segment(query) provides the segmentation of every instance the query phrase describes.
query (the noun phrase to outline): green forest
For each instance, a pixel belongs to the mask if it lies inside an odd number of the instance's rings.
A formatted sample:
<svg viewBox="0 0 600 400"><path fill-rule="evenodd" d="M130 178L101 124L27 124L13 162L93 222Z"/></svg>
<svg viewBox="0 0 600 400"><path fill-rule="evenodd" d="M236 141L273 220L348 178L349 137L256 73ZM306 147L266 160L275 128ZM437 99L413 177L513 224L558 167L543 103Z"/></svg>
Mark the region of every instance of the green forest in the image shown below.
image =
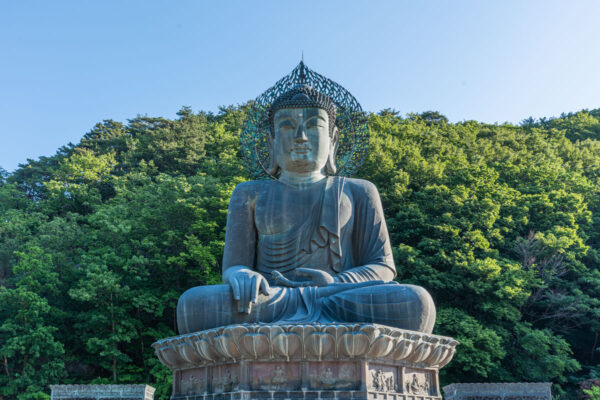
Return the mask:
<svg viewBox="0 0 600 400"><path fill-rule="evenodd" d="M168 399L172 376L159 362L150 346L155 340L176 335L175 306L180 294L192 286L219 283L228 202L235 185L250 178L240 157L239 137L248 106L222 107L218 113L195 112L184 106L175 120L139 116L124 123L107 120L94 126L78 143L64 146L51 156L28 161L11 173L0 171L0 400L48 399L50 383L147 383L157 388L155 399ZM391 109L368 115L371 134L369 155L357 177L372 180L381 192L400 282L419 284L432 293L439 313L434 333L451 336L460 341L454 360L442 370L442 384L457 382L553 382L553 396L565 399L600 399L600 133L600 109L538 120L530 118L518 125L481 123L474 121L451 123L439 112L403 115Z"/></svg>

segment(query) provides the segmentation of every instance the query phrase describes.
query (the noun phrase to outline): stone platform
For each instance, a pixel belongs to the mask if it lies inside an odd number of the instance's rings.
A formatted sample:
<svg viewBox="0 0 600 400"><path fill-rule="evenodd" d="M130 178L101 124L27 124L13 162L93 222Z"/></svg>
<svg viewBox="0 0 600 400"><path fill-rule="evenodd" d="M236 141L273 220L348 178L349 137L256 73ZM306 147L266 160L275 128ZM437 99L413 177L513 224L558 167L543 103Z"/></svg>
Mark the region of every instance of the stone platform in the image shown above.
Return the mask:
<svg viewBox="0 0 600 400"><path fill-rule="evenodd" d="M245 324L222 327L160 340L152 345L159 359L174 372L173 400L214 399L373 399L406 400L441 400L438 376L438 370L452 360L458 342L451 338L371 324L312 324L300 325Z"/></svg>
<svg viewBox="0 0 600 400"><path fill-rule="evenodd" d="M534 383L521 382L517 383L456 383L443 387L446 400L552 400L551 389L552 384L549 382L536 382Z"/></svg>

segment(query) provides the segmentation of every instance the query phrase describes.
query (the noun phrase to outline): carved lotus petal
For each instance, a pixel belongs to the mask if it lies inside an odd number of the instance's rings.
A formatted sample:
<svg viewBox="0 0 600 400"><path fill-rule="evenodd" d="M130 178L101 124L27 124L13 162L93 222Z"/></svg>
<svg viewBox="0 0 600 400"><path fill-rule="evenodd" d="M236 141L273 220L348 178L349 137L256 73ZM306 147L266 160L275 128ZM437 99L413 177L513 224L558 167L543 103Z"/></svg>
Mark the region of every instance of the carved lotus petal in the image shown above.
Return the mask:
<svg viewBox="0 0 600 400"><path fill-rule="evenodd" d="M396 330L390 330L389 335L393 337L396 341L397 342L404 339L404 332Z"/></svg>
<svg viewBox="0 0 600 400"><path fill-rule="evenodd" d="M234 343L239 349L240 343L240 337L245 334L249 332L248 328L242 325L233 325L235 326L226 327L223 331L223 335L229 336Z"/></svg>
<svg viewBox="0 0 600 400"><path fill-rule="evenodd" d="M211 340L223 332L223 328L219 328L217 329L213 329L196 333L196 337L200 339L206 339Z"/></svg>
<svg viewBox="0 0 600 400"><path fill-rule="evenodd" d="M174 346L170 344L160 347L156 351L156 353L161 362L171 368L179 367L183 363L185 362L179 355Z"/></svg>
<svg viewBox="0 0 600 400"><path fill-rule="evenodd" d="M414 343L408 339L398 339L394 351L391 357L396 360L406 359L412 352L414 348Z"/></svg>
<svg viewBox="0 0 600 400"><path fill-rule="evenodd" d="M329 325L324 328L323 332L330 334L336 339L342 335L344 333L348 331L348 327L343 325Z"/></svg>
<svg viewBox="0 0 600 400"><path fill-rule="evenodd" d="M440 361L444 359L449 351L449 349L446 345L439 345L434 346L429 356L426 360L426 363L431 365L435 365L439 364Z"/></svg>
<svg viewBox="0 0 600 400"><path fill-rule="evenodd" d="M359 332L349 332L341 336L338 346L339 346L339 353L347 356L352 358L353 357L362 356L366 354L369 348L369 339L367 335L363 333Z"/></svg>
<svg viewBox="0 0 600 400"><path fill-rule="evenodd" d="M194 347L192 343L185 341L180 343L175 347L179 355L190 364L197 364L203 362L204 360Z"/></svg>
<svg viewBox="0 0 600 400"><path fill-rule="evenodd" d="M388 355L394 348L394 338L388 335L379 335L373 342L369 350L369 356L376 358L384 357Z"/></svg>
<svg viewBox="0 0 600 400"><path fill-rule="evenodd" d="M424 342L420 342L417 346L413 353L408 359L411 361L416 363L424 360L428 357L431 352L432 348L431 344Z"/></svg>
<svg viewBox="0 0 600 400"><path fill-rule="evenodd" d="M231 336L223 334L224 335L217 336L214 341L216 350L223 356L230 358L234 360L240 356L240 353Z"/></svg>
<svg viewBox="0 0 600 400"><path fill-rule="evenodd" d="M301 342L299 336L293 333L282 333L276 336L275 336L272 342L274 352L286 358L287 361L289 361L291 356L296 355L299 351L301 347Z"/></svg>
<svg viewBox="0 0 600 400"><path fill-rule="evenodd" d="M417 341L421 340L422 336L420 334L412 333L406 333L406 337L413 341Z"/></svg>
<svg viewBox="0 0 600 400"><path fill-rule="evenodd" d="M270 339L271 339L280 334L284 332L283 326L279 326L275 325L276 326L268 326L260 327L257 329L257 333L263 334L269 338Z"/></svg>
<svg viewBox="0 0 600 400"><path fill-rule="evenodd" d="M247 356L257 359L259 357L264 355L269 354L269 342L267 336L263 334L255 333L249 333L241 336L240 340L242 347L243 353Z"/></svg>
<svg viewBox="0 0 600 400"><path fill-rule="evenodd" d="M334 325L330 326L326 326L324 330L323 331L327 333L331 334L334 340L334 343L337 343L340 337L345 333L349 331L349 327L345 325ZM338 358L338 353L337 346L334 346L334 357Z"/></svg>
<svg viewBox="0 0 600 400"><path fill-rule="evenodd" d="M307 337L305 341L306 351L311 354L317 357L320 362L323 356L330 353L334 346L334 341L333 336L327 333L321 332L314 332Z"/></svg>
<svg viewBox="0 0 600 400"><path fill-rule="evenodd" d="M267 326L259 327L256 332L260 334L264 334L267 338L269 343L272 345L274 338L279 334L284 332L284 328L282 326L276 325L274 326ZM270 347L268 356L273 358L273 349L271 348Z"/></svg>
<svg viewBox="0 0 600 400"><path fill-rule="evenodd" d="M298 326L293 326L290 330L290 332L292 332L296 334L305 341L308 336L316 331L316 327L313 325L296 325Z"/></svg>
<svg viewBox="0 0 600 400"><path fill-rule="evenodd" d="M370 342L371 342L380 335L380 330L377 326L373 325L361 325L359 328L359 332L363 333L364 334L368 337Z"/></svg>
<svg viewBox="0 0 600 400"><path fill-rule="evenodd" d="M209 340L205 339L198 339L194 344L196 349L203 359L210 361L214 361L218 358L213 349L214 347Z"/></svg>
<svg viewBox="0 0 600 400"><path fill-rule="evenodd" d="M452 347L444 359L443 359L438 363L438 367L441 368L448 364L452 359L456 351L457 350L453 347Z"/></svg>

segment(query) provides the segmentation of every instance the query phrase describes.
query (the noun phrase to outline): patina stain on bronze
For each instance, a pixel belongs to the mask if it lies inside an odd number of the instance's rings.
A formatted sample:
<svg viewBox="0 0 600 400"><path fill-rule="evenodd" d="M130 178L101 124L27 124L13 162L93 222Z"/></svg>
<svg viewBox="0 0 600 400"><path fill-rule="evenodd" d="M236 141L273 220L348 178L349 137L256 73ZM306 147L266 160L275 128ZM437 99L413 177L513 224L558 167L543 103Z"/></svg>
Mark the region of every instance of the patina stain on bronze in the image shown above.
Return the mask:
<svg viewBox="0 0 600 400"><path fill-rule="evenodd" d="M161 361L175 371L174 397L218 393L253 393L249 398L271 398L274 393L284 393L277 398L326 398L328 393L347 391L358 399L372 392L419 395L422 399L440 397L436 370L451 360L457 342L452 339L431 335L437 313L432 298L422 287L394 282L396 271L381 201L376 187L368 181L347 176L359 167L366 152L368 129L361 107L344 88L309 70L302 62L292 73L258 98L242 135L243 152L257 179L237 185L230 199L222 267L224 284L191 288L182 295L177 306L179 337L157 342L154 346Z"/></svg>

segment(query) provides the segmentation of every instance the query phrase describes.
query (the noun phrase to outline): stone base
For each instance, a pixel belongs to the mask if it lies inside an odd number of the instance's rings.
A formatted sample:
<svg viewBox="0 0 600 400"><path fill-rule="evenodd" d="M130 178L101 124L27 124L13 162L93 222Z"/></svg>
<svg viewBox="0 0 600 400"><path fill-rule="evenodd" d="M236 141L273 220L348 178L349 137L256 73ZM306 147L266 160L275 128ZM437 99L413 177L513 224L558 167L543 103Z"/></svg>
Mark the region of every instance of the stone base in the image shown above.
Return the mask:
<svg viewBox="0 0 600 400"><path fill-rule="evenodd" d="M346 324L270 325L254 324L229 326L161 340L153 345L160 360L174 371L173 400L212 399L358 399L441 400L437 371L452 359L457 342L450 338L370 324Z"/></svg>
<svg viewBox="0 0 600 400"><path fill-rule="evenodd" d="M552 400L551 389L552 384L549 382L537 382L533 383L523 382L517 383L456 383L443 387L446 400Z"/></svg>
<svg viewBox="0 0 600 400"><path fill-rule="evenodd" d="M183 395L173 396L172 399L183 400L251 400L314 400L328 399L349 400L429 400L438 399L441 397L427 396L408 396L396 393L373 392L367 391L338 391L334 390L322 391L312 391L246 391L226 392L218 394L190 395Z"/></svg>

